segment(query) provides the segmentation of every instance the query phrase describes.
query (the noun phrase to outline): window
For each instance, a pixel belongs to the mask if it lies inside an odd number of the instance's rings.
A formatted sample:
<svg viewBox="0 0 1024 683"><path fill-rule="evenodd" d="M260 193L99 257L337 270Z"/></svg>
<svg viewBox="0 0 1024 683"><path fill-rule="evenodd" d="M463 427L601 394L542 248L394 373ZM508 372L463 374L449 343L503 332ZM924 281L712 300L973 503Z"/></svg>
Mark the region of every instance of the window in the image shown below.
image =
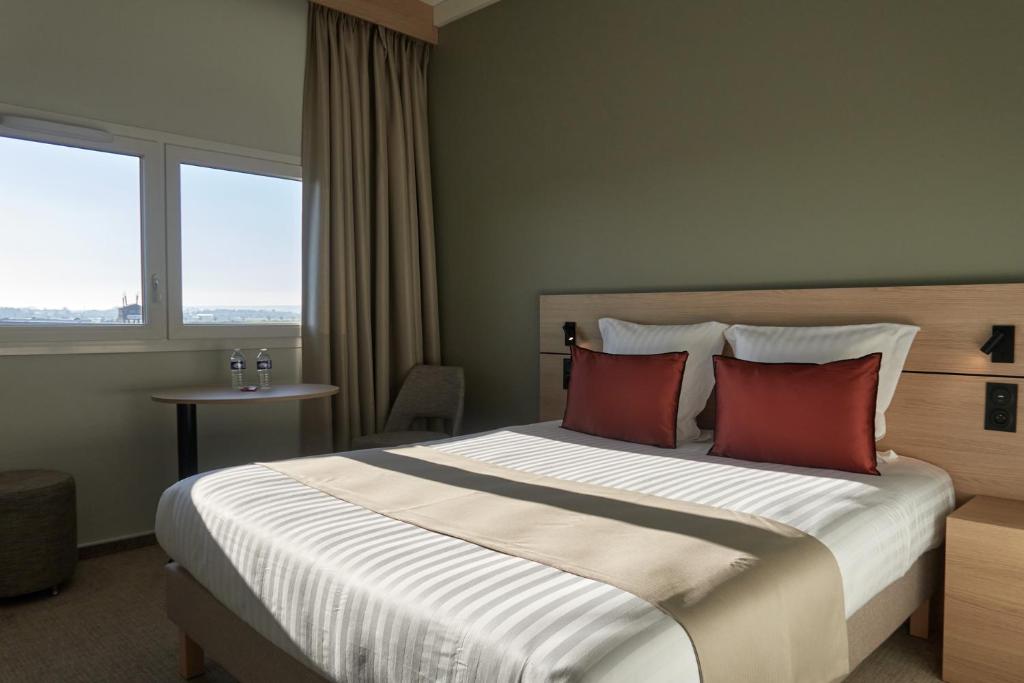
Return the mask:
<svg viewBox="0 0 1024 683"><path fill-rule="evenodd" d="M298 167L254 158L181 147L168 147L167 158L168 195L180 201L169 213L169 228L173 241L172 288L174 318L171 322L172 337L191 338L225 334L245 338L256 335L266 337L297 336L301 317L301 184Z"/></svg>
<svg viewBox="0 0 1024 683"><path fill-rule="evenodd" d="M38 342L160 339L166 336L165 313L146 286L151 277L158 281L162 272L163 226L158 195L163 191L159 144L117 137L93 130L25 133L0 124L0 267L0 342Z"/></svg>
<svg viewBox="0 0 1024 683"><path fill-rule="evenodd" d="M301 309L301 175L297 160L286 156L209 143L113 125L77 125L6 113L14 107L0 107L0 354L224 348L264 339L278 346L299 344Z"/></svg>
<svg viewBox="0 0 1024 683"><path fill-rule="evenodd" d="M301 308L301 183L296 180L183 164L180 168L181 188L182 288L182 310L184 324L299 324Z"/></svg>
<svg viewBox="0 0 1024 683"><path fill-rule="evenodd" d="M140 158L134 156L0 137L0 242L5 246L0 252L0 323L37 325L138 324L145 322L140 298L142 285L141 184Z"/></svg>

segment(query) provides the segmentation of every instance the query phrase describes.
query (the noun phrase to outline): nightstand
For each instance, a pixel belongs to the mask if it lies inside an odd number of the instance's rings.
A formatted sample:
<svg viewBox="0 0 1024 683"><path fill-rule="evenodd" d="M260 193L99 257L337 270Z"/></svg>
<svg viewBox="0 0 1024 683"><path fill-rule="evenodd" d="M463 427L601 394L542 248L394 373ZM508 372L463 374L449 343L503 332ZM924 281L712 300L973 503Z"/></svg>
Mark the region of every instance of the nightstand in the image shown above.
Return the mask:
<svg viewBox="0 0 1024 683"><path fill-rule="evenodd" d="M978 496L951 514L947 521L946 552L943 678L950 683L997 682L1024 681L1024 501Z"/></svg>

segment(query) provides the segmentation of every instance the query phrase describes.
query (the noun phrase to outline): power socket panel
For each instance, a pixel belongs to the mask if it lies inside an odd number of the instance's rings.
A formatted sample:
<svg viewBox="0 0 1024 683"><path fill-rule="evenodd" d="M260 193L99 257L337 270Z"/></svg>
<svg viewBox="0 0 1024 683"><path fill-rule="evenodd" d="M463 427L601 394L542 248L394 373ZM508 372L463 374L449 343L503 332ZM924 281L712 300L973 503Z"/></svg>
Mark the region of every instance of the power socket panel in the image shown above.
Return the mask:
<svg viewBox="0 0 1024 683"><path fill-rule="evenodd" d="M1018 388L1018 384L996 383L986 383L986 393L984 423L984 430L1010 432L1016 432Z"/></svg>

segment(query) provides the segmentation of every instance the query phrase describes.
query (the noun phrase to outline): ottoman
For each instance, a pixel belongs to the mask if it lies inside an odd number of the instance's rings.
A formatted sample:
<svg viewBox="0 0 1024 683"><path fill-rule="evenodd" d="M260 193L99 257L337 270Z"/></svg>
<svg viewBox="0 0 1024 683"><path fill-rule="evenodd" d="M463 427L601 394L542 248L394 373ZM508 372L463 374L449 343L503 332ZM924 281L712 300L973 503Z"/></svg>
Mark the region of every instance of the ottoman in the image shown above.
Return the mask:
<svg viewBox="0 0 1024 683"><path fill-rule="evenodd" d="M17 470L0 473L0 598L21 595L46 589L56 592L59 585L72 576L77 558L76 495L74 480L69 474L44 470Z"/></svg>

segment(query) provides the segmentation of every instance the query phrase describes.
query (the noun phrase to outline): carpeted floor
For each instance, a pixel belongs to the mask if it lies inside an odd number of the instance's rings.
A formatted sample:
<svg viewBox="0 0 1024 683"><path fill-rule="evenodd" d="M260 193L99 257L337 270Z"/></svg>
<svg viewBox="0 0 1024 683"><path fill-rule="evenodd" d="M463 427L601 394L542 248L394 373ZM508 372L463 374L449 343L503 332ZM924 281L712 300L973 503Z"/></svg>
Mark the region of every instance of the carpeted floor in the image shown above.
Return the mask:
<svg viewBox="0 0 1024 683"><path fill-rule="evenodd" d="M56 598L45 595L0 601L0 683L21 683L176 682L176 630L165 617L162 567L167 557L160 548L153 546L80 561L75 577ZM891 638L846 680L856 683L933 683L939 680L938 644L914 638L901 631ZM196 683L231 683L235 679L208 660L206 675L192 680Z"/></svg>

